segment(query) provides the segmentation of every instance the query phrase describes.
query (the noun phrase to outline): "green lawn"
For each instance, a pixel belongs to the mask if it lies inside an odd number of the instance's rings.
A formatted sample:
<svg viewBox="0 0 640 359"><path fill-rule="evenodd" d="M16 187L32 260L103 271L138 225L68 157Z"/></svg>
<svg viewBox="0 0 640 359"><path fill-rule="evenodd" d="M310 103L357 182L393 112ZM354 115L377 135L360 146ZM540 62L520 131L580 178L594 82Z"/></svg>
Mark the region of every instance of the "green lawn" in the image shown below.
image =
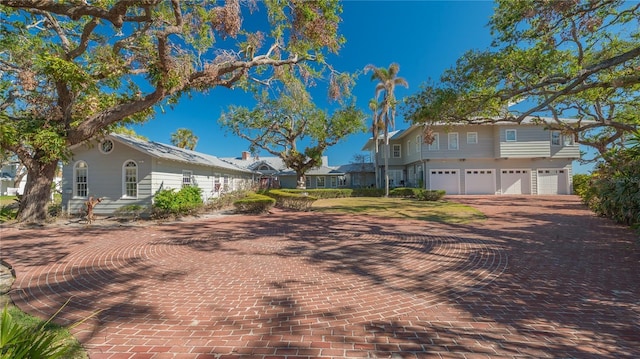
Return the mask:
<svg viewBox="0 0 640 359"><path fill-rule="evenodd" d="M3 206L11 204L15 202L16 196L0 196L0 207Z"/></svg>
<svg viewBox="0 0 640 359"><path fill-rule="evenodd" d="M312 210L331 213L364 214L390 218L402 218L456 224L462 224L487 219L482 213L474 208L461 204L444 201L418 201L413 199L395 198L355 197L348 198L328 199L321 199L313 203Z"/></svg>

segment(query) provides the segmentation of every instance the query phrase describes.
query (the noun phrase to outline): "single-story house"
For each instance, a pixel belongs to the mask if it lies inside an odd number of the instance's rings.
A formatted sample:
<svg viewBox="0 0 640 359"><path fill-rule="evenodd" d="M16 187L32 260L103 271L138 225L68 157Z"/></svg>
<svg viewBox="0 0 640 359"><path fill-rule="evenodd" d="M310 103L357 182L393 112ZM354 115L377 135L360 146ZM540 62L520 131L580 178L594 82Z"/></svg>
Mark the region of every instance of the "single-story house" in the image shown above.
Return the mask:
<svg viewBox="0 0 640 359"><path fill-rule="evenodd" d="M63 211L73 214L82 212L89 197L102 198L102 202L95 207L94 214L110 215L120 207L134 204L147 207L152 205L154 194L163 189L179 189L185 186L196 185L202 189L203 200L218 196L225 192L248 188L254 184L255 173L248 169L240 167L214 156L169 145L120 134L113 134L71 148L72 154L71 161L63 166L62 197Z"/></svg>

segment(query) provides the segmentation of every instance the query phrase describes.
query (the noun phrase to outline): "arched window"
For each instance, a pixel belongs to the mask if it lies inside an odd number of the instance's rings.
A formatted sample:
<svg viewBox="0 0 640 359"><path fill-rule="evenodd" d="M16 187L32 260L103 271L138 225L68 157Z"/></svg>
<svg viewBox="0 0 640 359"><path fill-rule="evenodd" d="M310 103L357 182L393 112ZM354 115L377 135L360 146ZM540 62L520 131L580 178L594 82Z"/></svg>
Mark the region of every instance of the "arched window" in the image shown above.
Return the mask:
<svg viewBox="0 0 640 359"><path fill-rule="evenodd" d="M74 169L74 182L73 186L74 190L74 197L88 197L88 167L87 163L83 161L80 161L75 164Z"/></svg>
<svg viewBox="0 0 640 359"><path fill-rule="evenodd" d="M129 198L137 198L138 180L138 171L136 162L130 160L124 163L123 169L123 173L124 197Z"/></svg>

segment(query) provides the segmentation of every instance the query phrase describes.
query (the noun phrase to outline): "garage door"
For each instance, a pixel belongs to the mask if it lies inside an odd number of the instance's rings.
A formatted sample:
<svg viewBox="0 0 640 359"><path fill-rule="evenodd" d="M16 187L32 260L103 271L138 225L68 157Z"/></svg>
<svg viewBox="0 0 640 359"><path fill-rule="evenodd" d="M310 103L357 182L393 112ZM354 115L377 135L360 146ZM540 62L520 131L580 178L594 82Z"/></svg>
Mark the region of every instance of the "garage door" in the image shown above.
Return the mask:
<svg viewBox="0 0 640 359"><path fill-rule="evenodd" d="M538 194L544 194L548 195L559 194L568 194L568 171L563 169L539 169L537 172L537 184Z"/></svg>
<svg viewBox="0 0 640 359"><path fill-rule="evenodd" d="M429 176L430 188L432 190L445 190L447 194L460 194L459 175L459 170L430 170L430 178Z"/></svg>
<svg viewBox="0 0 640 359"><path fill-rule="evenodd" d="M501 184L501 194L531 194L531 171L527 169L503 169L500 174Z"/></svg>
<svg viewBox="0 0 640 359"><path fill-rule="evenodd" d="M465 194L489 194L493 195L496 191L496 183L495 170L491 169L466 169L465 172Z"/></svg>

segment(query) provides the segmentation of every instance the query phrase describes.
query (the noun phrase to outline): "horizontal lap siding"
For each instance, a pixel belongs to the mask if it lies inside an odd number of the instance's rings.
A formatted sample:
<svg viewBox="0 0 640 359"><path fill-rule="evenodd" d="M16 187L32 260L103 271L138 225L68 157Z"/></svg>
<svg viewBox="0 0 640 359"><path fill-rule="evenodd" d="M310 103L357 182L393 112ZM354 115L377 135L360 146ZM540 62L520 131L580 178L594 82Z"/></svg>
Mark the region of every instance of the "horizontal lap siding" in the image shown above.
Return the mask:
<svg viewBox="0 0 640 359"><path fill-rule="evenodd" d="M123 144L115 141L112 152L105 154L98 150L98 143L94 142L91 146L80 146L74 150L74 158L63 167L63 182L62 186L63 196L63 210L73 215L84 211L87 198L81 198L73 197L74 191L73 185L74 167L78 161L85 161L88 166L88 195L104 199L95 209L95 214L110 214L116 209L125 205L136 204L143 206L151 205L151 176L152 161L151 157L134 150ZM136 163L138 171L138 198L123 198L124 191L123 180L123 164L130 159Z"/></svg>
<svg viewBox="0 0 640 359"><path fill-rule="evenodd" d="M550 157L550 133L542 128L529 126L497 126L499 137L499 152L497 157L504 158L522 158L545 157ZM506 141L506 130L516 130L516 141L512 142Z"/></svg>
<svg viewBox="0 0 640 359"><path fill-rule="evenodd" d="M471 126L459 127L453 126L448 129L441 127L433 127L434 134L438 134L439 140L439 149L430 149L428 144L423 144L422 149L422 159L444 159L495 158L494 141L494 135L491 127L485 126ZM458 133L458 150L449 150L448 134L453 132ZM467 143L467 134L470 132L477 132L477 143L473 144Z"/></svg>

